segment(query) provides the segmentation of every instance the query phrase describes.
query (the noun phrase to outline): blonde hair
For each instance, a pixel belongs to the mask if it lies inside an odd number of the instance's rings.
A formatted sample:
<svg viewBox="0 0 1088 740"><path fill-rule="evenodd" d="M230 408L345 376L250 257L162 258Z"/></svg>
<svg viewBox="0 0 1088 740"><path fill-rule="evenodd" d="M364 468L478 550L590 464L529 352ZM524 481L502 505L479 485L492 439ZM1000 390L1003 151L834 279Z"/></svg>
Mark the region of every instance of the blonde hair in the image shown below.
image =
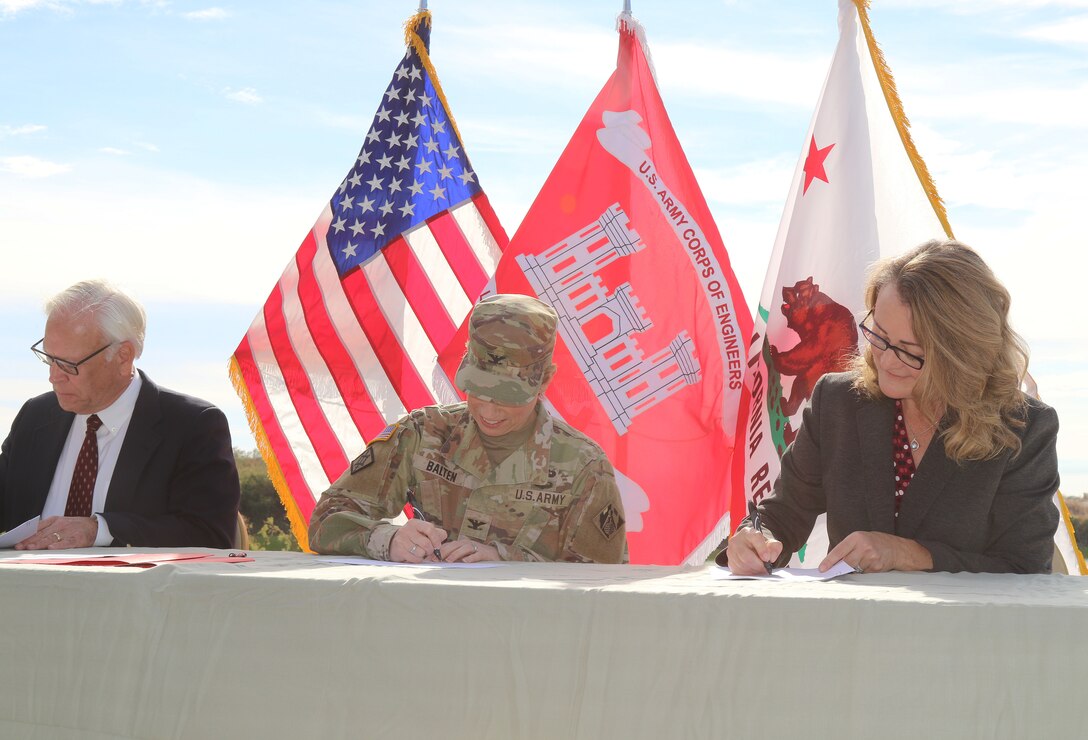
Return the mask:
<svg viewBox="0 0 1088 740"><path fill-rule="evenodd" d="M923 349L925 361L912 395L923 409L943 408L946 414L940 433L948 457L957 462L991 459L1008 450L1019 452L1021 442L1014 430L1025 427L1026 401L1020 389L1028 364L1028 346L1009 324L1010 295L973 248L954 240L930 240L900 256L878 262L873 267L865 291L865 304L871 312L881 289L893 283L902 301L911 308L912 328ZM860 375L855 385L871 398L882 398L871 348L867 346L855 363Z"/></svg>

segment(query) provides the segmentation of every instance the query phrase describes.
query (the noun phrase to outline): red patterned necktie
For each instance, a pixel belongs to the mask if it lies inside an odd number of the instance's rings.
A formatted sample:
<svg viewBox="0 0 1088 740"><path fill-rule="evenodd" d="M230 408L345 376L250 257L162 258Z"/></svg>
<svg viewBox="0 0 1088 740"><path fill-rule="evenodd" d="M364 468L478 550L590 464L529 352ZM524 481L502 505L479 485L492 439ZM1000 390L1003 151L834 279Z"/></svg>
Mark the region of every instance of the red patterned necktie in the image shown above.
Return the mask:
<svg viewBox="0 0 1088 740"><path fill-rule="evenodd" d="M103 424L97 415L93 414L88 417L85 438L79 452L70 487L64 516L73 517L90 517L91 507L98 469L98 449L96 432Z"/></svg>

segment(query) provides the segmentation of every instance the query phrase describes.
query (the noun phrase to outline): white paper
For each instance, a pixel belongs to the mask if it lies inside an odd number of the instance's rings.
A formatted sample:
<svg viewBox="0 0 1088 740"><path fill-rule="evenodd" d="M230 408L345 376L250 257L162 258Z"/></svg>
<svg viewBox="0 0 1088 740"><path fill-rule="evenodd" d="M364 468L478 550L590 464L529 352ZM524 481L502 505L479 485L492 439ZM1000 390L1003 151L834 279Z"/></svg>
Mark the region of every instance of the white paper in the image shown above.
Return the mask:
<svg viewBox="0 0 1088 740"><path fill-rule="evenodd" d="M456 562L449 563L441 561L431 561L419 563L411 563L374 560L356 556L343 556L341 557L325 557L319 558L319 562L358 565L370 565L419 568L477 568L496 567L501 564L493 561L485 561L472 563Z"/></svg>
<svg viewBox="0 0 1088 740"><path fill-rule="evenodd" d="M713 577L720 580L753 580L784 581L825 581L839 576L857 572L854 567L841 560L822 574L817 568L783 568L775 569L771 574L749 575L735 575L726 567L715 567Z"/></svg>
<svg viewBox="0 0 1088 740"><path fill-rule="evenodd" d="M5 549L12 548L17 544L36 532L41 518L37 516L0 535L0 549Z"/></svg>

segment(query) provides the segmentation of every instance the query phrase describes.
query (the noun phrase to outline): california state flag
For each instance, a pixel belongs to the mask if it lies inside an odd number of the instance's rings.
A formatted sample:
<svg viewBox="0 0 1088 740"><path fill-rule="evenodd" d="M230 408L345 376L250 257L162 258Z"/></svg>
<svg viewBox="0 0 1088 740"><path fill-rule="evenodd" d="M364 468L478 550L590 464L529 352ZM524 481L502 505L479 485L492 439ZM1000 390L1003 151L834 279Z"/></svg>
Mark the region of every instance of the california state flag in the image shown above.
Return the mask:
<svg viewBox="0 0 1088 740"><path fill-rule="evenodd" d="M797 432L803 410L820 375L844 369L856 351L867 267L876 259L900 253L928 239L950 236L943 208L924 164L914 148L892 79L873 38L863 0L840 0L838 44L790 187L759 304L746 381L751 405L746 428L739 431L746 457L746 488L733 501L734 522L740 522L748 500L758 501L770 492L779 472L779 457ZM809 545L794 558L794 565L819 563L828 545L821 516Z"/></svg>
<svg viewBox="0 0 1088 740"><path fill-rule="evenodd" d="M866 270L875 260L900 253L929 239L953 236L944 209L926 167L912 141L891 73L876 43L867 17L868 0L840 0L838 44L791 184L759 304L745 379L751 405L745 429L738 430L746 457L745 489L735 489L732 507L734 524L742 519L748 502L769 494L779 473L779 458L794 436L815 382L824 373L842 370L856 349ZM1076 546L1068 513L1059 491L1054 496L1062 516L1055 536L1057 568L1084 575L1088 569ZM817 564L824 556L828 545L824 519L821 515L806 546L793 559L791 565Z"/></svg>
<svg viewBox="0 0 1088 740"><path fill-rule="evenodd" d="M640 40L641 28L626 14L621 17L617 69L591 105L498 264L493 291L535 295L558 310L560 321L555 361L560 369L546 396L555 414L600 443L616 470L622 492L631 563L673 564L703 560L728 531L728 510L734 474L734 435L747 404L742 403L746 339L751 336L752 322L720 236L664 108ZM465 348L465 326L440 358L450 377Z"/></svg>

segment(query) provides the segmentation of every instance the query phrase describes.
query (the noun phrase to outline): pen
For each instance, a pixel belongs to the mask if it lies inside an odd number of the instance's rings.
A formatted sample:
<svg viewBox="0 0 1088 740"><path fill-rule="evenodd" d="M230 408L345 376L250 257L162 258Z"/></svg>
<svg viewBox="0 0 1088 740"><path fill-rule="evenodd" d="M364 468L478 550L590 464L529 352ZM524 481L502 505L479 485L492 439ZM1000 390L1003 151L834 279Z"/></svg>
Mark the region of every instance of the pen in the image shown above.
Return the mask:
<svg viewBox="0 0 1088 740"><path fill-rule="evenodd" d="M409 488L406 493L407 502L411 507L413 513L413 517L418 519L426 523L429 521L428 519L422 510L416 503L413 491ZM442 557L439 548L433 548L433 553L437 559L441 561Z"/></svg>
<svg viewBox="0 0 1088 740"><path fill-rule="evenodd" d="M749 513L752 519L752 526L758 533L763 534L763 532L760 513L754 501L749 501ZM764 566L768 575L772 575L773 567L770 562L764 561Z"/></svg>

